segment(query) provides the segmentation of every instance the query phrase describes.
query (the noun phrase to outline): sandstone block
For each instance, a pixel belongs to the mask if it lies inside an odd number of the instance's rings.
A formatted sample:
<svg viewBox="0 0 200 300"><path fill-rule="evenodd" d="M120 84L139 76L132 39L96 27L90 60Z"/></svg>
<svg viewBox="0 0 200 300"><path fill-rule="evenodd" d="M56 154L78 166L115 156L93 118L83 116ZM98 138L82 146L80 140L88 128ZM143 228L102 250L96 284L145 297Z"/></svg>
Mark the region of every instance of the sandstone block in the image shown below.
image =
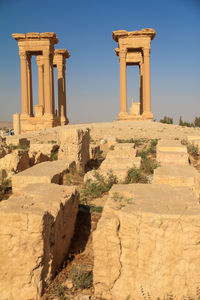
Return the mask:
<svg viewBox="0 0 200 300"><path fill-rule="evenodd" d="M186 138L189 143L191 142L192 144L193 141L200 140L200 135L195 135L197 136L187 136L187 138Z"/></svg>
<svg viewBox="0 0 200 300"><path fill-rule="evenodd" d="M48 144L31 144L30 147L29 151L33 153L37 153L40 152L44 154L44 155L48 155L49 156L58 149L59 146L55 144L50 144L50 143Z"/></svg>
<svg viewBox="0 0 200 300"><path fill-rule="evenodd" d="M84 130L72 128L65 128L64 130L60 131L59 136L60 142L60 146L58 154L58 158L59 160L63 160L67 159L76 161L77 169L84 170L86 165L90 158L89 150L90 138L89 129L84 129Z"/></svg>
<svg viewBox="0 0 200 300"><path fill-rule="evenodd" d="M29 146L30 142L27 138L24 138L12 136L7 136L6 139L6 143L7 145L24 146Z"/></svg>
<svg viewBox="0 0 200 300"><path fill-rule="evenodd" d="M136 168L140 168L141 162L141 157L132 157L134 158L127 157L123 157L123 155L122 153L122 157L109 157L105 159L102 163L100 167L101 170L105 170L112 169L112 170L117 169L124 169L128 168L128 169L133 167L134 165Z"/></svg>
<svg viewBox="0 0 200 300"><path fill-rule="evenodd" d="M53 184L32 184L27 186L24 190L12 195L9 199L0 203L0 217L1 221L0 230L0 290L1 300L39 300L48 281L55 276L55 272L60 266L68 251L71 239L73 235L78 207L79 194L74 187L61 186Z"/></svg>
<svg viewBox="0 0 200 300"><path fill-rule="evenodd" d="M118 158L116 157L122 158L120 157L127 158L131 158L135 157L137 152L134 146L134 144L130 143L119 143L115 145L114 150L110 150L107 155L106 158L114 157Z"/></svg>
<svg viewBox="0 0 200 300"><path fill-rule="evenodd" d="M188 161L189 155L188 155L186 146L182 145L179 140L162 140L158 141L156 153L157 159L157 161L161 163L162 164L172 164L187 165L188 163Z"/></svg>
<svg viewBox="0 0 200 300"><path fill-rule="evenodd" d="M114 136L107 135L103 137L103 140L107 143L108 147L113 146L117 143L117 140L115 136Z"/></svg>
<svg viewBox="0 0 200 300"><path fill-rule="evenodd" d="M88 180L96 181L95 174L95 172L97 172L101 175L103 175L105 179L108 179L109 173L110 170L114 176L116 176L119 183L124 183L125 180L128 174L128 172L129 168L125 168L123 169L119 169L101 170L102 169L94 170L90 171L85 174L84 178L84 182L86 182Z"/></svg>
<svg viewBox="0 0 200 300"><path fill-rule="evenodd" d="M168 151L170 152L164 151L157 151L156 158L157 161L161 163L161 165L172 164L184 165L188 165L189 163L189 157L188 153L183 152L179 152L175 151L176 152Z"/></svg>
<svg viewBox="0 0 200 300"><path fill-rule="evenodd" d="M122 300L131 299L144 300L144 293L146 298L150 295L151 299L164 299L168 293L173 294L174 298L179 299L183 297L195 297L196 293L196 289L199 285L200 270L199 266L200 254L199 240L200 232L200 214L199 205L191 189L187 187L172 187L168 185L159 185L131 184L129 185L114 185L109 193L109 197L105 205L102 216L93 235L94 262L93 277L96 296L104 299L115 299Z"/></svg>
<svg viewBox="0 0 200 300"><path fill-rule="evenodd" d="M12 188L13 192L17 191L22 189L29 184L34 183L51 183L62 184L63 176L64 174L68 172L72 169L75 168L75 162L73 161L67 160L65 161L61 160L58 160L49 162L51 161L41 163L34 166L16 175L12 176Z"/></svg>
<svg viewBox="0 0 200 300"><path fill-rule="evenodd" d="M168 184L172 186L187 186L191 188L194 192L197 198L199 197L200 191L200 174L196 169L189 165L168 165L164 166L161 166L154 170L153 183L156 184Z"/></svg>
<svg viewBox="0 0 200 300"><path fill-rule="evenodd" d="M0 169L4 169L6 172L8 177L10 177L14 174L22 171L28 168L29 166L29 160L28 151L20 150L13 150L13 151L2 158L0 160Z"/></svg>

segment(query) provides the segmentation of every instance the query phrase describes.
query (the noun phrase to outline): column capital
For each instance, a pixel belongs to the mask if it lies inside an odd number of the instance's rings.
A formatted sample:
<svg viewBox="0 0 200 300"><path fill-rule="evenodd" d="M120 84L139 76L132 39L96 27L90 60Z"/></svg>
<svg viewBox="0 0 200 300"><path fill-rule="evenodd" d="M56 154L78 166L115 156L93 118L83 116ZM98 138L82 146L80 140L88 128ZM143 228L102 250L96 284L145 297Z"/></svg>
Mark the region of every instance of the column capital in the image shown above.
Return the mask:
<svg viewBox="0 0 200 300"><path fill-rule="evenodd" d="M126 58L127 53L127 49L120 49L119 53L119 57L120 59L123 58L121 59Z"/></svg>
<svg viewBox="0 0 200 300"><path fill-rule="evenodd" d="M27 59L27 53L24 49L23 51L21 50L20 49L19 54L20 58L25 59Z"/></svg>
<svg viewBox="0 0 200 300"><path fill-rule="evenodd" d="M145 47L144 46L143 51L144 56L150 56L151 48L147 48Z"/></svg>

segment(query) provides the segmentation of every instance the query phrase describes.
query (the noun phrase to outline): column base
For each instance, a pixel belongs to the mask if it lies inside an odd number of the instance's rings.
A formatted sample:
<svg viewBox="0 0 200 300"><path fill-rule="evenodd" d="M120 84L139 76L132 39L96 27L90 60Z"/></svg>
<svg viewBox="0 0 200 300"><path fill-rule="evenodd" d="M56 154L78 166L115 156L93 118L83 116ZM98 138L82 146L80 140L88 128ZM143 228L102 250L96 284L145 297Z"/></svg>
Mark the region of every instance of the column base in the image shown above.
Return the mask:
<svg viewBox="0 0 200 300"><path fill-rule="evenodd" d="M61 127L62 126L67 125L69 122L68 118L62 117L60 120Z"/></svg>
<svg viewBox="0 0 200 300"><path fill-rule="evenodd" d="M152 112L143 112L142 115L143 120L153 120L153 116L154 117Z"/></svg>
<svg viewBox="0 0 200 300"><path fill-rule="evenodd" d="M120 112L118 115L118 120L126 120L128 117L129 116L128 112Z"/></svg>

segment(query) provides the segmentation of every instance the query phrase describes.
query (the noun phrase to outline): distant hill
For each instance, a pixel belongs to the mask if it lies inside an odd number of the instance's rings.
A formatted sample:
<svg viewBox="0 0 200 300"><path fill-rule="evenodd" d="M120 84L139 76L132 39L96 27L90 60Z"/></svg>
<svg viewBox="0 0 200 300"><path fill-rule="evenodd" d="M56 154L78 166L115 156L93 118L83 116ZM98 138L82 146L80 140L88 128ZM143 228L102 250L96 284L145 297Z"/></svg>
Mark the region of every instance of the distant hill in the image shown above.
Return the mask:
<svg viewBox="0 0 200 300"><path fill-rule="evenodd" d="M12 122L6 121L0 121L0 128L6 127L7 128L12 128L13 124L12 126Z"/></svg>

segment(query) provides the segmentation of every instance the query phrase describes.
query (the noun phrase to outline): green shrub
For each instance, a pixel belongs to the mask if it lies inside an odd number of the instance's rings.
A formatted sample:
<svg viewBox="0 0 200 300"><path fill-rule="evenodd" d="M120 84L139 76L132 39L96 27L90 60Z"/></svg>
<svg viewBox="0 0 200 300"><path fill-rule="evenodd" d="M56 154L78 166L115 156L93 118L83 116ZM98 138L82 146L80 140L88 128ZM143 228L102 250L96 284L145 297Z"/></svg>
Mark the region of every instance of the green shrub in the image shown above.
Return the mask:
<svg viewBox="0 0 200 300"><path fill-rule="evenodd" d="M87 198L96 198L101 196L105 193L109 191L111 189L112 185L117 183L117 177L114 175L113 174L111 170L107 173L106 179L103 175L99 174L96 170L94 174L95 180L88 179L84 184L80 192L80 197L82 201L87 201Z"/></svg>
<svg viewBox="0 0 200 300"><path fill-rule="evenodd" d="M187 149L188 153L192 155L193 156L198 156L198 146L193 145L192 143L188 143L187 145Z"/></svg>
<svg viewBox="0 0 200 300"><path fill-rule="evenodd" d="M124 183L126 184L137 183L146 183L147 181L141 169L138 169L134 167L128 170L128 174L126 178Z"/></svg>
<svg viewBox="0 0 200 300"><path fill-rule="evenodd" d="M58 160L58 150L56 151L51 153L50 157L51 159L51 160L55 161L53 160Z"/></svg>
<svg viewBox="0 0 200 300"><path fill-rule="evenodd" d="M70 272L69 277L72 279L73 285L75 288L76 289L86 289L92 286L93 282L93 276L92 271L88 271L84 265L82 265L79 267L73 266Z"/></svg>
<svg viewBox="0 0 200 300"><path fill-rule="evenodd" d="M142 159L141 163L141 167L142 171L149 175L152 174L153 174L154 170L155 169L157 168L159 164L158 164L156 160L154 159L144 158L146 159Z"/></svg>
<svg viewBox="0 0 200 300"><path fill-rule="evenodd" d="M194 123L192 123L185 121L182 120L182 116L180 116L179 123L180 126L193 127L194 127Z"/></svg>
<svg viewBox="0 0 200 300"><path fill-rule="evenodd" d="M195 127L200 127L200 117L195 117L194 124Z"/></svg>
<svg viewBox="0 0 200 300"><path fill-rule="evenodd" d="M165 116L164 117L164 118L160 120L160 123L173 124L173 118L172 118Z"/></svg>

